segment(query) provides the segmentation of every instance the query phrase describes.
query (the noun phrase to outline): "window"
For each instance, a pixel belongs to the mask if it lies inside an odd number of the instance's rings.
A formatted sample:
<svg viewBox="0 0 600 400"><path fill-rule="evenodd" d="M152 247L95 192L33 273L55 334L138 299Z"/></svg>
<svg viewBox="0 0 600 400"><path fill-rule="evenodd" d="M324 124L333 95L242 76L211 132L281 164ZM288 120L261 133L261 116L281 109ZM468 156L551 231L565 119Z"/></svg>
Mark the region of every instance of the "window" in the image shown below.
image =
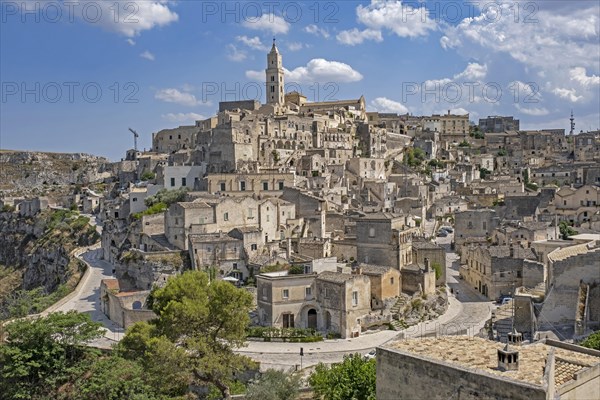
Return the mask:
<svg viewBox="0 0 600 400"><path fill-rule="evenodd" d="M294 315L292 314L283 314L283 328L294 328Z"/></svg>
<svg viewBox="0 0 600 400"><path fill-rule="evenodd" d="M257 251L257 244L251 244L251 250L255 251L256 249Z"/></svg>
<svg viewBox="0 0 600 400"><path fill-rule="evenodd" d="M487 229L487 225L486 221L483 221L482 225L482 229L485 230Z"/></svg>
<svg viewBox="0 0 600 400"><path fill-rule="evenodd" d="M358 293L357 291L353 291L352 294L352 304L353 306L357 306L358 304Z"/></svg>
<svg viewBox="0 0 600 400"><path fill-rule="evenodd" d="M223 219L224 221L228 221L229 219L228 211L227 213L226 211L223 215Z"/></svg>
<svg viewBox="0 0 600 400"><path fill-rule="evenodd" d="M284 183L285 182L282 181L278 182L278 186L279 190L283 190L284 188Z"/></svg>
<svg viewBox="0 0 600 400"><path fill-rule="evenodd" d="M225 182L221 182L220 185L220 191L224 191L226 190L226 186Z"/></svg>
<svg viewBox="0 0 600 400"><path fill-rule="evenodd" d="M282 292L282 296L284 299L288 299L289 297L289 289L283 289Z"/></svg>
<svg viewBox="0 0 600 400"><path fill-rule="evenodd" d="M267 191L268 189L268 182L263 182L263 190Z"/></svg>
<svg viewBox="0 0 600 400"><path fill-rule="evenodd" d="M246 183L245 181L241 181L240 184L240 191L245 191L246 189Z"/></svg>
<svg viewBox="0 0 600 400"><path fill-rule="evenodd" d="M371 227L369 229L369 237L374 238L375 236L375 228Z"/></svg>
<svg viewBox="0 0 600 400"><path fill-rule="evenodd" d="M310 298L312 295L312 288L310 287L306 287L305 290L305 297Z"/></svg>
<svg viewBox="0 0 600 400"><path fill-rule="evenodd" d="M137 202L138 200L135 196L132 200L133 202Z"/></svg>
<svg viewBox="0 0 600 400"><path fill-rule="evenodd" d="M390 280L390 284L392 284L393 286L394 282L394 277L391 277Z"/></svg>
<svg viewBox="0 0 600 400"><path fill-rule="evenodd" d="M327 287L325 287L324 290L324 298L329 298L329 292Z"/></svg>
<svg viewBox="0 0 600 400"><path fill-rule="evenodd" d="M472 221L469 221L468 224L468 229L472 229L473 228L473 224Z"/></svg>
<svg viewBox="0 0 600 400"><path fill-rule="evenodd" d="M271 76L271 81L274 82L274 76Z"/></svg>
<svg viewBox="0 0 600 400"><path fill-rule="evenodd" d="M254 218L253 214L253 210L252 208L248 208L248 219L252 219Z"/></svg>
<svg viewBox="0 0 600 400"><path fill-rule="evenodd" d="M181 184L184 188L186 186L187 182L185 177L181 179Z"/></svg>
<svg viewBox="0 0 600 400"><path fill-rule="evenodd" d="M175 178L171 178L170 181L171 187L174 187L175 185Z"/></svg>
<svg viewBox="0 0 600 400"><path fill-rule="evenodd" d="M517 271L517 278L522 278L522 272L521 271Z"/></svg>

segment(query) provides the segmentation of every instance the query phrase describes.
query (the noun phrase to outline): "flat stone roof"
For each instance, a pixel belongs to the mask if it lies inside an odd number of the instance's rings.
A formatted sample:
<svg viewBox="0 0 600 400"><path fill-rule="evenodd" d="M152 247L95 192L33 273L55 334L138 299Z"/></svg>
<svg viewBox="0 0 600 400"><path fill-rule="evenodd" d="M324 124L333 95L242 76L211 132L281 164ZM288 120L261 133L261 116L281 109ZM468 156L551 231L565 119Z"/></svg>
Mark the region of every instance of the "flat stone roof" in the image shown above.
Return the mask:
<svg viewBox="0 0 600 400"><path fill-rule="evenodd" d="M419 356L473 370L475 372L485 372L508 379L538 385L543 384L544 369L551 349L554 349L556 365L555 378L556 385L559 386L573 379L574 375L581 370L600 363L600 357L590 355L552 346L542 342L519 346L510 346L511 350L519 350L519 369L515 371L502 371L498 369L497 350L504 348L505 344L475 337L459 336L445 336L438 338L425 338L405 340L390 343L384 347Z"/></svg>

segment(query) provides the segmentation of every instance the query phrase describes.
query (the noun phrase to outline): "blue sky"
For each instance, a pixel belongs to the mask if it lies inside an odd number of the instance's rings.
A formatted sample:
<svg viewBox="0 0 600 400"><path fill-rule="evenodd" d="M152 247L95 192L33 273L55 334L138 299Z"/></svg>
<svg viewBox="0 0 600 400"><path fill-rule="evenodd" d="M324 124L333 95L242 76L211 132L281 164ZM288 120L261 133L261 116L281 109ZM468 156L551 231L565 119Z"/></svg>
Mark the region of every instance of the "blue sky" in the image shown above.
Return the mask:
<svg viewBox="0 0 600 400"><path fill-rule="evenodd" d="M80 0L76 3L28 0L15 2L1 1L0 46L0 148L93 153L118 160L133 143L128 126L141 133L140 147L150 147L151 133L164 128L193 123L194 119L213 116L221 100L241 99L262 94L266 54L275 36L286 68L286 83L290 89L294 81L310 100L321 100L365 97L369 110L387 112L408 112L419 115L443 112L470 113L473 122L486 115L515 115L524 129L568 128L570 109L574 109L577 131L600 128L600 7L597 1L494 2L430 1L295 2L105 1Z"/></svg>

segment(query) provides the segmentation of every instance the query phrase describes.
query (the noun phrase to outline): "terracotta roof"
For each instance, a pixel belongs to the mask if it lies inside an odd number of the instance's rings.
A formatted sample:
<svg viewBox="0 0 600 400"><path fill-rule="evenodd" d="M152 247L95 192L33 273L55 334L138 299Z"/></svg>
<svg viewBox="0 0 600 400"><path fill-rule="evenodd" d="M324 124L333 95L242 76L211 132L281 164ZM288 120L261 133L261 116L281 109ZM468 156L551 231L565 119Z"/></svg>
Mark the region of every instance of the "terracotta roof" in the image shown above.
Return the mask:
<svg viewBox="0 0 600 400"><path fill-rule="evenodd" d="M104 284L108 290L118 290L121 288L117 279L103 279L100 284Z"/></svg>

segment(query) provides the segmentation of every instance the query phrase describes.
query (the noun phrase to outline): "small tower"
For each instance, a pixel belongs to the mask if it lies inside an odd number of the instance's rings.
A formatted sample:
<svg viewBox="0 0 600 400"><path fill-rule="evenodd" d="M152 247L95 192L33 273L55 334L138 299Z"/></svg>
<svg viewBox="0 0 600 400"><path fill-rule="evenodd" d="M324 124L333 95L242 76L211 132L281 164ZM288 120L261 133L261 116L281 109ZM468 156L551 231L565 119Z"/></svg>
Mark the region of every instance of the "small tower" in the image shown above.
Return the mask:
<svg viewBox="0 0 600 400"><path fill-rule="evenodd" d="M267 54L266 85L266 100L267 104L280 105L284 105L284 72L282 64L282 57L277 48L275 43L275 39L273 39L273 43L271 51Z"/></svg>
<svg viewBox="0 0 600 400"><path fill-rule="evenodd" d="M575 127L574 117L573 110L571 110L570 123L570 134L571 136L574 135L574 131Z"/></svg>
<svg viewBox="0 0 600 400"><path fill-rule="evenodd" d="M503 349L497 349L498 363L498 369L502 371L514 371L518 370L519 360L519 352L510 348L508 342Z"/></svg>

